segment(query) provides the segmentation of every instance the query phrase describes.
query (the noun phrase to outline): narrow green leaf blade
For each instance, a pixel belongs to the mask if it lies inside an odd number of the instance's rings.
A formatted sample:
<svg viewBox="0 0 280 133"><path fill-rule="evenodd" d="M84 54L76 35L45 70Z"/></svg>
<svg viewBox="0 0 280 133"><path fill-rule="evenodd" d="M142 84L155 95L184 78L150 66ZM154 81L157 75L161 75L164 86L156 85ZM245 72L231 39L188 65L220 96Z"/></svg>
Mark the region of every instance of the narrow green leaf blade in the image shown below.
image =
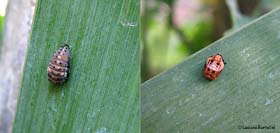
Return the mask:
<svg viewBox="0 0 280 133"><path fill-rule="evenodd" d="M16 118L14 125L14 132L129 132L139 132L140 117L139 114L139 94L138 90L140 82L139 77L140 66L139 51L140 47L139 32L139 1L135 0L122 0L114 1L110 0L78 1L73 0L67 1L45 0L38 0L29 48L22 83ZM47 66L52 55L63 42L69 44L71 51L71 72L69 81L63 85L57 86L50 83L47 79Z"/></svg>
<svg viewBox="0 0 280 133"><path fill-rule="evenodd" d="M245 130L239 129L248 126L269 126L277 129L268 129L259 131L279 131L280 123L280 117L279 113L280 107L279 97L280 91L280 64L279 60L280 56L280 10L276 10L254 21L238 31L216 42L195 54L185 61L171 69L144 83L141 88L142 120L141 132L158 132L162 133L179 132L241 132ZM220 52L227 63L223 71L216 81L208 81L202 76L202 71L207 57ZM249 132L255 132L255 130L246 130Z"/></svg>

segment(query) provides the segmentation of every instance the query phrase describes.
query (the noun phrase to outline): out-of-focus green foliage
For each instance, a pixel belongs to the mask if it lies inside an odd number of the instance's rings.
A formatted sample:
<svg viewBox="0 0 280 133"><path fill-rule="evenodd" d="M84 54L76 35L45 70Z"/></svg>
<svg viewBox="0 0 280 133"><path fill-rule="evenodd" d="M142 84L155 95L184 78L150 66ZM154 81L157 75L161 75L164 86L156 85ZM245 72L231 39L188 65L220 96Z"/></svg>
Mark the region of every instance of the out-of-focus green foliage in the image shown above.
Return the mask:
<svg viewBox="0 0 280 133"><path fill-rule="evenodd" d="M188 9L181 10L181 12L186 12L195 6L199 6L198 10L192 13L187 12L199 19L187 18L181 18L186 20L187 22L179 26L174 25L174 18L178 17L176 13L178 2L183 0L144 0L143 8L145 12L142 16L142 21L146 21L142 25L142 35L145 36L143 40L144 52L142 63L142 69L142 73L147 73L141 75L149 75L141 78L144 81L173 66L191 54L199 50L228 33L238 30L241 27L267 12L279 6L280 2L279 0L226 0L228 1L220 0L186 0ZM250 12L244 13L244 10ZM231 15L231 19L227 16ZM223 26L225 25L230 25L227 27Z"/></svg>
<svg viewBox="0 0 280 133"><path fill-rule="evenodd" d="M0 48L2 45L3 32L4 28L4 16L0 16Z"/></svg>
<svg viewBox="0 0 280 133"><path fill-rule="evenodd" d="M149 59L148 59L151 69L156 72L161 71L171 66L174 64L178 63L178 60L182 60L185 56L187 51L187 48L182 44L180 42L173 30L168 28L162 23L154 23L151 25L151 29L148 30L146 34L147 34L147 40L146 49L149 54Z"/></svg>
<svg viewBox="0 0 280 133"><path fill-rule="evenodd" d="M191 44L184 44L177 35L175 30L164 25L167 25L164 23L155 22L151 23L150 28L146 33L147 37L147 41L146 48L149 53L149 63L152 70L156 72L162 71L173 66L175 64L184 59L188 55L197 51L211 42L210 35L211 37L212 27L211 22L206 22L201 21L186 25L184 26L186 27L181 28L185 36L190 40Z"/></svg>
<svg viewBox="0 0 280 133"><path fill-rule="evenodd" d="M171 6L177 1L175 0L154 0L158 2L163 2Z"/></svg>
<svg viewBox="0 0 280 133"><path fill-rule="evenodd" d="M213 27L212 22L208 20L209 21L205 21L199 21L194 23L186 24L183 28L182 30L184 31L186 36L190 41L192 45L189 45L188 50L191 53L193 53L197 51L211 43L214 40L211 40L211 35Z"/></svg>
<svg viewBox="0 0 280 133"><path fill-rule="evenodd" d="M213 28L213 23L211 19L206 15L207 9L197 11L205 13L202 15L198 13L197 16L199 16L186 23L179 25L175 23L176 15L176 0L157 0L153 1L145 1L144 5L144 9L145 13L142 17L142 27L143 42L145 58L142 59L145 60L141 63L147 63L141 68L148 71L141 71L148 73L149 77L141 77L145 80L173 66L181 61L189 55L195 52L208 45L209 43L214 41L212 36Z"/></svg>

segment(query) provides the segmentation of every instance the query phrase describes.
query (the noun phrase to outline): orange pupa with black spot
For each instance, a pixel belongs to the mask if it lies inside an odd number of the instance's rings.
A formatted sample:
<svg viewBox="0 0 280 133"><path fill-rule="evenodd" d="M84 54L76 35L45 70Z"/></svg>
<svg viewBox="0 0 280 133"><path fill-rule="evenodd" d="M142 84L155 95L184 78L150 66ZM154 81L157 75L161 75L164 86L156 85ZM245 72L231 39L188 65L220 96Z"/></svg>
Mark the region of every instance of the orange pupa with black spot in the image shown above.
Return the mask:
<svg viewBox="0 0 280 133"><path fill-rule="evenodd" d="M216 80L217 78L224 68L225 63L223 58L221 54L219 53L215 55L213 55L207 58L204 68L203 73L204 77L210 80Z"/></svg>

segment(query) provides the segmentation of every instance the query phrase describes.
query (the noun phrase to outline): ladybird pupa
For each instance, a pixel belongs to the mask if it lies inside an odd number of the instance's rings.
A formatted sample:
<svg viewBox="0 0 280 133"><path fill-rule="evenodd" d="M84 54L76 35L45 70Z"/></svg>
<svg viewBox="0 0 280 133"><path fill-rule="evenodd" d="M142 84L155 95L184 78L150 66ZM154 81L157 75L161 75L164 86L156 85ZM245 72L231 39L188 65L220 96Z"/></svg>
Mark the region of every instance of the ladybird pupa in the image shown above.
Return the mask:
<svg viewBox="0 0 280 133"><path fill-rule="evenodd" d="M66 44L65 44L59 48L53 55L50 61L47 69L48 75L48 80L53 83L56 84L62 84L69 78L70 70L70 53L69 46Z"/></svg>
<svg viewBox="0 0 280 133"><path fill-rule="evenodd" d="M206 61L205 66L203 71L204 77L210 80L214 80L218 77L220 73L224 68L225 63L223 58L221 54L219 52L218 54L208 57Z"/></svg>

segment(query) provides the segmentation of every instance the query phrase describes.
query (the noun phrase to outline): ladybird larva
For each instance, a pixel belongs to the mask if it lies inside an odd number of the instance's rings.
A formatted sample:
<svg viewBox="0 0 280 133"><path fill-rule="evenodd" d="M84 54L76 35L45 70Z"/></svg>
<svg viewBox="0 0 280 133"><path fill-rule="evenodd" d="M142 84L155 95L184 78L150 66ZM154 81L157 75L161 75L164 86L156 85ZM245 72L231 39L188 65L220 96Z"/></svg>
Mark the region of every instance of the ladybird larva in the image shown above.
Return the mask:
<svg viewBox="0 0 280 133"><path fill-rule="evenodd" d="M69 78L70 70L70 53L69 46L66 44L65 44L59 48L53 55L50 61L47 69L48 75L48 80L53 83L56 84L62 84Z"/></svg>

